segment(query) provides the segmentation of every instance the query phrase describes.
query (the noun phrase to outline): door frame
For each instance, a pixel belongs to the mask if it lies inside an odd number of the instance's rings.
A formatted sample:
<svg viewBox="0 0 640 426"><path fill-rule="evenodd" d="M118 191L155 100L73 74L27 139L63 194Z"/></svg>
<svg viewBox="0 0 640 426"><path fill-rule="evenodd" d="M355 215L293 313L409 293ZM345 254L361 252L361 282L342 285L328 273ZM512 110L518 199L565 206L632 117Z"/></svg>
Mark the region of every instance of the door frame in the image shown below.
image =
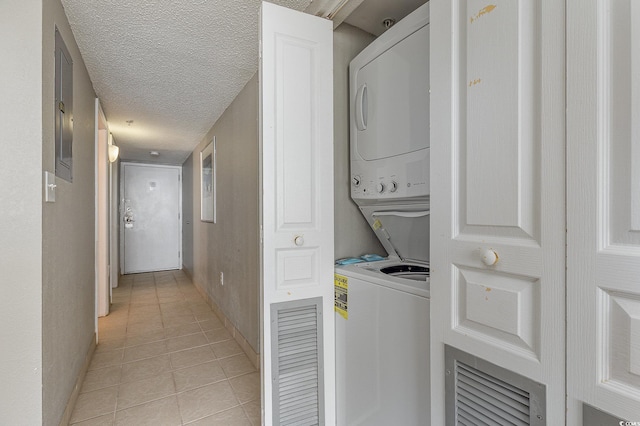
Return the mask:
<svg viewBox="0 0 640 426"><path fill-rule="evenodd" d="M124 175L127 165L131 165L145 167L176 169L179 171L179 183L178 187L179 191L178 198L179 218L178 216L179 232L178 248L179 252L179 266L178 270L182 270L183 266L183 249L182 245L183 235L182 219L183 213L182 209L183 191L182 181L183 169L181 165L170 165L147 163L141 163L133 161L121 161L119 169L119 182L120 194L118 202L118 209L119 213L118 217L119 223L122 223L124 211L125 183ZM125 238L124 234L125 230L124 226L119 226L120 245L120 256L119 267L122 274L125 275L125 252L124 248L125 242Z"/></svg>
<svg viewBox="0 0 640 426"><path fill-rule="evenodd" d="M95 98L95 140L94 169L95 176L94 183L95 227L94 233L95 249L95 305L96 321L95 325L96 337L98 332L98 317L108 316L111 299L110 282L109 278L110 234L109 218L110 208L110 199L109 195L110 179L109 173L110 165L108 158L108 149L109 129L107 120L98 98Z"/></svg>
<svg viewBox="0 0 640 426"><path fill-rule="evenodd" d="M120 161L118 157L114 162L109 164L109 239L110 243L109 258L110 290L112 293L112 289L118 287L120 271L119 262L119 212L118 208L119 186L119 165ZM113 136L109 133L109 143L113 144Z"/></svg>

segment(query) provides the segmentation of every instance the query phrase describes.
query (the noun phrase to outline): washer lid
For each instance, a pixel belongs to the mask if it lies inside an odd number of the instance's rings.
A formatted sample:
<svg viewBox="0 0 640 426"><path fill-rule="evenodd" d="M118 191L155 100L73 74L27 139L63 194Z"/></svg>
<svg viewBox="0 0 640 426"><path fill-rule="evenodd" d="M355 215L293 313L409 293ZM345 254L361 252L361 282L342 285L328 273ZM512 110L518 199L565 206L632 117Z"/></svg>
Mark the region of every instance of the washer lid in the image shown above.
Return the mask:
<svg viewBox="0 0 640 426"><path fill-rule="evenodd" d="M429 218L430 213L428 204L416 204L414 205L379 206L364 206L360 208L376 235L387 252L389 256L395 256L403 260L414 260L426 262L429 260L429 239L430 235Z"/></svg>

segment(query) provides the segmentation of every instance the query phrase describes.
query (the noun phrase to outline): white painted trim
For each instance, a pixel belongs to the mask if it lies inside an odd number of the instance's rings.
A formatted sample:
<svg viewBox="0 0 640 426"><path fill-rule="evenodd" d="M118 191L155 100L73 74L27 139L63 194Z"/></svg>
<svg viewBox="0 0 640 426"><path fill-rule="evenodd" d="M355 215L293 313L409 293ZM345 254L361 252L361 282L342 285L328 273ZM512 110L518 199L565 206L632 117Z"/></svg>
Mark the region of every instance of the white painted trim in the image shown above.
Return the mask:
<svg viewBox="0 0 640 426"><path fill-rule="evenodd" d="M119 253L118 234L117 230L119 225L118 192L119 184L118 186L119 178L118 169L119 159L116 162L110 163L109 168L109 218L109 237L110 241L109 256L109 269L110 285L111 289L118 287L119 282Z"/></svg>
<svg viewBox="0 0 640 426"><path fill-rule="evenodd" d="M95 253L97 253L98 237L98 216L97 212L98 200L98 172L97 168L98 160L98 153L97 148L99 140L98 124L99 122L101 109L100 106L99 99L95 97L94 128L95 126L94 135L94 207L94 247ZM94 267L94 315L95 319L94 328L97 343L99 338L98 333L98 294L99 290L98 285L98 275L97 254L94 254L95 258Z"/></svg>
<svg viewBox="0 0 640 426"><path fill-rule="evenodd" d="M95 103L96 112L95 131L95 151L94 155L95 161L94 166L95 180L94 184L95 194L94 212L95 216L95 241L96 317L108 316L110 305L110 289L108 264L109 260L109 196L108 192L109 184L109 174L108 169L109 165L107 152L108 148L108 123L97 97ZM103 192L101 200L101 191Z"/></svg>
<svg viewBox="0 0 640 426"><path fill-rule="evenodd" d="M332 20L334 29L338 27L354 10L364 2L364 0L313 0L303 12L313 15L318 16Z"/></svg>

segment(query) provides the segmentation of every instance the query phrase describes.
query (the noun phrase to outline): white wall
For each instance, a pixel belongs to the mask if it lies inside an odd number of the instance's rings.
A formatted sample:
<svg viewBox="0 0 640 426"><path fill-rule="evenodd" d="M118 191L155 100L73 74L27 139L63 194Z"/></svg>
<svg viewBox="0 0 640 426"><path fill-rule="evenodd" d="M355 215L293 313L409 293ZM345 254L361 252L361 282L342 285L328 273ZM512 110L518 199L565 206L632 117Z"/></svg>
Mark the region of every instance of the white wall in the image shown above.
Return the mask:
<svg viewBox="0 0 640 426"><path fill-rule="evenodd" d="M4 160L0 172L0 272L0 377L2 381L0 388L0 415L2 424L40 424L42 417L42 359L41 355L42 317L42 251L41 236L42 232L41 181L42 167L42 5L41 1L3 0L0 4L0 48L3 58L0 62L0 92L5 100L0 105L1 148Z"/></svg>
<svg viewBox="0 0 640 426"><path fill-rule="evenodd" d="M375 253L386 256L386 253L356 205L350 198L349 145L349 106L348 67L350 61L363 49L374 40L374 36L347 24L342 24L334 32L334 185L335 255L336 259L361 255L365 253Z"/></svg>

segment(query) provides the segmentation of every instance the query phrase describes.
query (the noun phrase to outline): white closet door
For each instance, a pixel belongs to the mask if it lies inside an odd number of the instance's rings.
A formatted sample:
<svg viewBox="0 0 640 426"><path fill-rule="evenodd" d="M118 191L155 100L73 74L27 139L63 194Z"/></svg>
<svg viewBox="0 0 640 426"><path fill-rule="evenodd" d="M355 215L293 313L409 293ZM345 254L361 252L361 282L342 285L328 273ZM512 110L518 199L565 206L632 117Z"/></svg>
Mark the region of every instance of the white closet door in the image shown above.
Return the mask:
<svg viewBox="0 0 640 426"><path fill-rule="evenodd" d="M333 296L333 80L333 45L331 21L263 2L261 15L260 114L262 198L261 203L261 228L263 232L262 257L261 339L263 424L335 424L335 372Z"/></svg>
<svg viewBox="0 0 640 426"><path fill-rule="evenodd" d="M432 397L432 425L445 425L445 384L444 345L452 346L546 386L546 425L563 424L565 417L565 123L564 0L495 0L489 3L477 0L431 0L431 73L431 193Z"/></svg>
<svg viewBox="0 0 640 426"><path fill-rule="evenodd" d="M568 41L567 45L568 225L568 358L569 424L580 424L581 402L628 421L640 421L640 3L636 0L569 0L567 4Z"/></svg>

